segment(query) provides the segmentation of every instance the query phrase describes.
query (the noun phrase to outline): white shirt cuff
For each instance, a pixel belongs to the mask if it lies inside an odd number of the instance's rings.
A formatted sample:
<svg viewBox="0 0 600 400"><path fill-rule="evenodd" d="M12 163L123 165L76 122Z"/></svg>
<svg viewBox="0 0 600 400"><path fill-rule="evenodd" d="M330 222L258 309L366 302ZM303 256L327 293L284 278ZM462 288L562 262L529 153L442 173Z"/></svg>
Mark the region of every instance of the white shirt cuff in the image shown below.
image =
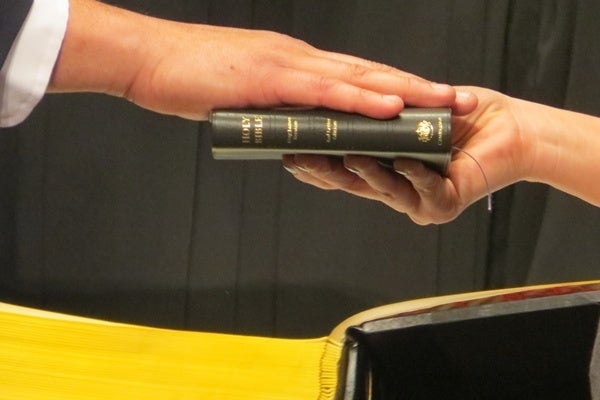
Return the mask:
<svg viewBox="0 0 600 400"><path fill-rule="evenodd" d="M69 0L35 0L0 72L0 127L14 126L25 120L44 95L60 50L67 26L69 10Z"/></svg>

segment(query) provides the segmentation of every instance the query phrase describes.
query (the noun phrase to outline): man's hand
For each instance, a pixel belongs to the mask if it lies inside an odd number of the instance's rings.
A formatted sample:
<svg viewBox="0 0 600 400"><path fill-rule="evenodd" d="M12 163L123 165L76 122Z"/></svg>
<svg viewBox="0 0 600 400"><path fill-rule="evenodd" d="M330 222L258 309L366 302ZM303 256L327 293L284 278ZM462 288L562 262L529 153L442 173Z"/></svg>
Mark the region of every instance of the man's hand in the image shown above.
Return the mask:
<svg viewBox="0 0 600 400"><path fill-rule="evenodd" d="M278 33L172 22L138 14L90 0L71 0L70 17L66 35L50 86L51 91L82 91L101 92L124 97L147 109L197 120L206 119L209 111L216 108L269 107L286 105L319 106L381 118L398 114L406 103L416 106L453 106L460 109L463 105L455 100L455 91L450 85L440 85L384 65L347 55L319 50L302 41Z"/></svg>

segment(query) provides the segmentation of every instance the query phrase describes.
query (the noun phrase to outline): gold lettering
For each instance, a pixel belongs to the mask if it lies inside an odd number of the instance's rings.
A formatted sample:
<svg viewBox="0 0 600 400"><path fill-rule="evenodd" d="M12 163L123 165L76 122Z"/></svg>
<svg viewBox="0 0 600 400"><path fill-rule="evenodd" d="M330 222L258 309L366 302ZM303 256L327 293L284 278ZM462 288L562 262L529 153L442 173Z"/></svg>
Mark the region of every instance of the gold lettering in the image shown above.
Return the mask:
<svg viewBox="0 0 600 400"><path fill-rule="evenodd" d="M443 125L442 118L440 117L438 117L438 145L441 146L442 146L443 142Z"/></svg>
<svg viewBox="0 0 600 400"><path fill-rule="evenodd" d="M254 143L257 144L262 144L263 142L263 117L261 116L255 116L254 119Z"/></svg>
<svg viewBox="0 0 600 400"><path fill-rule="evenodd" d="M294 120L293 123L293 139L296 140L298 139L299 129L299 125L298 120Z"/></svg>
<svg viewBox="0 0 600 400"><path fill-rule="evenodd" d="M338 132L338 122L337 120L333 120L332 131L333 141L337 140Z"/></svg>
<svg viewBox="0 0 600 400"><path fill-rule="evenodd" d="M333 141L337 140L337 134L338 124L337 120L332 119L330 118L326 118L325 125L325 137L326 143L329 143Z"/></svg>
<svg viewBox="0 0 600 400"><path fill-rule="evenodd" d="M292 140L292 119L293 118L289 117L287 119L287 143L290 144L291 144Z"/></svg>
<svg viewBox="0 0 600 400"><path fill-rule="evenodd" d="M241 136L242 144L249 144L251 141L250 137L251 123L250 118L243 116L242 115L241 126L242 130L241 132Z"/></svg>
<svg viewBox="0 0 600 400"><path fill-rule="evenodd" d="M288 144L290 144L295 141L298 140L298 136L299 126L298 120L291 118L293 117L288 117L287 120L287 128L286 135L287 133L287 138L286 140Z"/></svg>

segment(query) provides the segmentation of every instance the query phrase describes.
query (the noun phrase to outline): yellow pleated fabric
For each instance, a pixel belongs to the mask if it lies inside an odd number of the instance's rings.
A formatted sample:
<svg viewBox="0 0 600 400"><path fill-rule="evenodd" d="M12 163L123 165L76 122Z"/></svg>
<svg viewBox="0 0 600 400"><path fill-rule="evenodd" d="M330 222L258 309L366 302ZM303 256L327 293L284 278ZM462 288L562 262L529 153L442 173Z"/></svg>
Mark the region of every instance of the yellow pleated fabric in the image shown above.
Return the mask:
<svg viewBox="0 0 600 400"><path fill-rule="evenodd" d="M3 305L0 309L0 399L36 400L115 399L287 399L318 399L324 393L333 393L333 388L321 388L321 366L328 342L326 338L305 340L268 338L169 330L91 320L29 310ZM339 352L333 349L333 359L339 358ZM334 360L333 370L337 368Z"/></svg>

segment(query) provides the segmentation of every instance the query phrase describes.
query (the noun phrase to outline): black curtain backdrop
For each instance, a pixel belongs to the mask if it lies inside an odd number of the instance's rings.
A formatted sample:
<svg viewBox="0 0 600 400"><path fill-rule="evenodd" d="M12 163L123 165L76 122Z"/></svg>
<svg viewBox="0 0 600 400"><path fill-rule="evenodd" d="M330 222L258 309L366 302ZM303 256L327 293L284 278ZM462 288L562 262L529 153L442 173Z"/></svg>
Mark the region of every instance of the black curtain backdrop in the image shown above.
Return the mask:
<svg viewBox="0 0 600 400"><path fill-rule="evenodd" d="M205 124L154 114L117 99L91 94L48 95L24 124L0 133L0 300L119 321L187 329L296 337L323 336L347 316L370 307L412 298L524 284L599 278L600 209L539 184L521 183L494 194L494 211L488 214L484 201L473 206L451 224L421 227L382 205L341 193L321 191L295 181L277 162L212 161ZM600 115L600 24L600 3L591 1L425 0L301 0L120 0L112 3L151 15L185 21L275 30L298 37L327 50L344 52L386 63L440 82L479 85L554 106Z"/></svg>

